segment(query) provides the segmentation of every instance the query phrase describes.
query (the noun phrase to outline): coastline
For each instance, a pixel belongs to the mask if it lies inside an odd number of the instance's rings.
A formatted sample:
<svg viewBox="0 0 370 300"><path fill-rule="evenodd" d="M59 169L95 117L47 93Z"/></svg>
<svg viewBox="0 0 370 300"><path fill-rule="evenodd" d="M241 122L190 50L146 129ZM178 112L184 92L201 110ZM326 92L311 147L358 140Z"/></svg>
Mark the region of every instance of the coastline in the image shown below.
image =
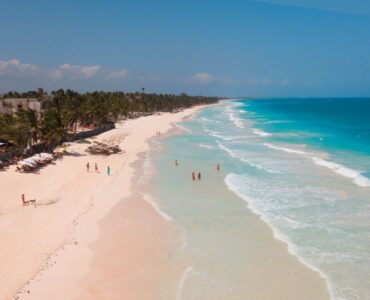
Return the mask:
<svg viewBox="0 0 370 300"><path fill-rule="evenodd" d="M152 154L155 169L153 197L164 213L175 219L182 230L182 235L185 239L179 250L188 263L177 283L178 287L178 299L304 299L330 299L326 283L319 273L301 262L299 258L291 253L288 244L276 238L272 227L246 205L245 201L228 188L224 179L230 171L227 165L223 165L221 172L214 172L215 162L223 158L213 150L210 140L203 141L202 135L204 122L208 116L204 109L195 119L181 125L190 130L181 135L171 136L163 142L163 148ZM200 170L203 176L201 183L185 180L193 170ZM171 168L175 158L179 158L179 168Z"/></svg>
<svg viewBox="0 0 370 300"><path fill-rule="evenodd" d="M3 192L0 196L0 210L2 219L0 240L2 244L7 246L0 249L0 278L1 284L0 293L1 299L26 299L37 298L37 291L51 290L54 300L59 291L63 291L63 299L67 299L66 290L71 293L71 298L79 292L75 283L88 269L88 264L93 254L88 245L99 236L99 220L103 219L121 199L130 195L130 183L134 171L130 164L138 159L138 154L148 149L148 139L156 135L156 131L166 132L174 124L198 111L203 106L197 106L175 113L165 113L129 120L119 124L115 129L97 136L96 140L119 145L125 151L121 154L104 157L85 154L86 144L78 143L70 143L67 149L72 154L40 171L40 174L31 174L17 173L14 166L0 174ZM19 199L22 192L28 197L37 199L38 207L23 207ZM97 162L101 170L100 174L86 173L85 164ZM108 164L113 171L110 177L104 173Z"/></svg>
<svg viewBox="0 0 370 300"><path fill-rule="evenodd" d="M141 194L142 190L136 191L135 186L142 173L145 153L152 147L149 142L157 129L147 128L153 121L152 116L128 121L134 123L141 119L141 128L146 127L145 139L140 139L140 145L135 145L137 131L124 134L126 140L120 140L126 153L111 157L114 162L122 166L101 186L94 184L93 197L84 212L75 221L73 227L67 235L68 241L63 243L42 265L34 278L20 289L16 297L22 299L153 299L153 295L158 294L158 279L167 272L175 277L171 282L166 282L172 287L161 292L162 299L175 299L180 297L178 284L183 285L184 278L193 270L186 261L180 261L175 267L166 265L166 260L171 254L171 250L177 242L175 230L171 223L171 216L168 220ZM296 295L303 296L307 289L320 285L321 277L299 261L297 257L289 253L288 246L274 238L272 229L258 216L248 209L249 234L254 236L252 243L257 247L252 247L247 255L253 261L251 274L248 281L260 289L265 281L277 294L261 293L253 296L271 297L265 299L295 299ZM159 130L164 133L171 131L172 125L197 112L203 107L196 107L162 118L161 125L157 122ZM289 279L299 278L308 280L297 287L286 286L286 278L273 278L279 275L278 269L289 275ZM262 249L271 247L271 258L261 266L257 264L264 260ZM316 292L306 294L318 296L315 299L329 299L319 287ZM116 141L123 138L111 132L102 135L101 139L111 138ZM137 128L138 124L126 124L116 130L124 130ZM126 151L125 143L132 143L132 151ZM270 267L276 271L266 276ZM230 196L232 192L226 192ZM84 168L83 162L80 167ZM285 266L289 271L284 270Z"/></svg>

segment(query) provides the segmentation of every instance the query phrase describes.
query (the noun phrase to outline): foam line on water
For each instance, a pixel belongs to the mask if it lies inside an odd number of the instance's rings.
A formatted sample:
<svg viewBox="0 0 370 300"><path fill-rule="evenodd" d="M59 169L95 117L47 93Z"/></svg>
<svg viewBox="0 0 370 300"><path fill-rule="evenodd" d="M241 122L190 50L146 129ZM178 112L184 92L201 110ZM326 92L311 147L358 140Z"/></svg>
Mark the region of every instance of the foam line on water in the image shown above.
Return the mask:
<svg viewBox="0 0 370 300"><path fill-rule="evenodd" d="M153 199L151 195L144 193L142 193L144 200L150 204L158 214L164 218L165 220L171 222L175 220L173 218L162 211L159 206Z"/></svg>
<svg viewBox="0 0 370 300"><path fill-rule="evenodd" d="M215 137L219 139L221 139L225 141L229 141L245 139L245 136L225 136L221 135L221 133L216 131L210 130L204 127L203 126L203 130L211 136Z"/></svg>
<svg viewBox="0 0 370 300"><path fill-rule="evenodd" d="M254 213L260 217L272 230L274 239L284 242L287 246L289 254L296 256L300 262L312 270L316 271L325 281L330 295L332 299L335 299L334 294L335 289L327 274L314 265L309 262L303 257L299 256L299 252L297 246L291 242L288 236L282 233L279 229L275 227L269 219L268 216L258 209L248 197L241 192L240 186L243 186L243 183L238 184L237 179L238 175L233 173L229 173L225 178L225 182L228 189L235 193L236 195L247 203L247 207Z"/></svg>
<svg viewBox="0 0 370 300"><path fill-rule="evenodd" d="M193 272L193 266L188 266L185 270L181 277L179 285L177 298L178 300L182 300L182 296L181 298L183 288L187 277Z"/></svg>
<svg viewBox="0 0 370 300"><path fill-rule="evenodd" d="M281 174L281 172L267 168L262 166L248 161L243 158L241 158L242 161L260 170L263 170L269 172L267 173L277 174Z"/></svg>
<svg viewBox="0 0 370 300"><path fill-rule="evenodd" d="M203 148L210 149L214 149L214 147L210 145L202 143L200 143L199 146Z"/></svg>
<svg viewBox="0 0 370 300"><path fill-rule="evenodd" d="M236 115L235 109L234 111L231 107L232 106L228 106L225 111L226 114L231 122L233 122L236 127L243 129L244 127L242 120L238 117Z"/></svg>
<svg viewBox="0 0 370 300"><path fill-rule="evenodd" d="M304 151L290 148L277 146L269 143L263 143L263 145L271 149L273 149L283 151L289 153L291 153L305 155L309 154L309 153Z"/></svg>
<svg viewBox="0 0 370 300"><path fill-rule="evenodd" d="M359 171L345 167L339 164L332 162L316 157L312 157L312 161L313 160L315 164L325 167L344 177L351 178L353 182L357 185L361 187L370 187L370 180L366 177L362 175Z"/></svg>
<svg viewBox="0 0 370 300"><path fill-rule="evenodd" d="M220 122L216 120L212 120L204 117L200 117L200 121L201 120L208 123L218 123Z"/></svg>
<svg viewBox="0 0 370 300"><path fill-rule="evenodd" d="M305 156L313 161L317 165L327 168L344 177L352 179L353 183L360 187L370 187L370 179L363 175L362 175L360 171L349 168L337 163L322 159L311 154L311 153L300 150L284 147L277 146L269 143L262 144L268 147L268 148L286 152L288 153L297 154Z"/></svg>
<svg viewBox="0 0 370 300"><path fill-rule="evenodd" d="M192 131L184 126L177 123L174 125L176 126L182 130L188 133L191 133Z"/></svg>
<svg viewBox="0 0 370 300"><path fill-rule="evenodd" d="M219 142L217 142L220 149L224 150L226 152L232 157L238 159L247 164L260 170L263 170L269 173L276 174L281 174L281 172L273 170L249 161L242 156L237 154L236 151L233 151Z"/></svg>
<svg viewBox="0 0 370 300"><path fill-rule="evenodd" d="M252 130L256 135L264 137L268 137L272 136L272 134L264 131L260 129L256 128L253 128Z"/></svg>

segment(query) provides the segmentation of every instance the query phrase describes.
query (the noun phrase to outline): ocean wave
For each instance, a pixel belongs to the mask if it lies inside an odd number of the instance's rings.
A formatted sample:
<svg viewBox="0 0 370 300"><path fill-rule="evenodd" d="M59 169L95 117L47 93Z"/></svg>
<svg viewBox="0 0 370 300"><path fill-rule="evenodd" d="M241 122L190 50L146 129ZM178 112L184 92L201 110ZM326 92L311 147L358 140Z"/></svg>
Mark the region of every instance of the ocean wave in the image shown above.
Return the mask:
<svg viewBox="0 0 370 300"><path fill-rule="evenodd" d="M360 187L370 187L370 179L363 175L362 175L360 171L346 167L340 164L323 159L313 155L312 153L306 152L301 150L284 147L277 146L268 143L264 143L265 146L271 149L282 151L289 153L303 155L310 159L317 165L325 167L344 177L352 179L355 184Z"/></svg>
<svg viewBox="0 0 370 300"><path fill-rule="evenodd" d="M281 172L267 168L257 164L253 163L242 158L241 160L246 163L260 170L263 170L269 173L274 174L281 174Z"/></svg>
<svg viewBox="0 0 370 300"><path fill-rule="evenodd" d="M203 148L210 149L214 149L214 147L210 145L201 143L198 145Z"/></svg>
<svg viewBox="0 0 370 300"><path fill-rule="evenodd" d="M159 141L153 139L152 138L151 143L162 145L163 144Z"/></svg>
<svg viewBox="0 0 370 300"><path fill-rule="evenodd" d="M225 141L231 141L236 140L245 139L245 136L227 136L221 135L221 133L220 132L211 130L204 127L203 126L203 130L210 135L219 139L221 139Z"/></svg>
<svg viewBox="0 0 370 300"><path fill-rule="evenodd" d="M274 225L269 216L262 211L255 203L252 198L250 198L242 192L244 186L248 186L242 181L242 175L238 175L233 173L229 173L225 179L226 186L240 198L246 202L248 207L251 211L259 216L272 230L274 238L283 242L288 246L288 252L293 255L297 257L301 262L309 268L319 273L321 277L325 280L328 288L328 291L334 300L335 289L327 274L316 266L308 261L303 257L300 254L299 248L293 243L287 235L283 233Z"/></svg>
<svg viewBox="0 0 370 300"><path fill-rule="evenodd" d="M309 154L310 153L301 150L295 149L284 147L275 146L275 145L268 143L263 143L263 145L271 149L273 149L286 152L289 153L291 153L305 155Z"/></svg>
<svg viewBox="0 0 370 300"><path fill-rule="evenodd" d="M229 280L223 276L220 276L212 272L207 271L202 268L198 268L193 265L186 268L180 280L177 298L178 300L187 299L230 299L234 293L239 294L237 290L235 290L234 283L233 281Z"/></svg>
<svg viewBox="0 0 370 300"><path fill-rule="evenodd" d="M291 123L295 121L289 120L270 120L262 122L265 124L278 124L287 123Z"/></svg>
<svg viewBox="0 0 370 300"><path fill-rule="evenodd" d="M241 119L236 116L235 109L234 111L231 107L227 107L225 111L226 113L226 114L231 122L234 123L235 126L242 129L244 128L244 125Z"/></svg>
<svg viewBox="0 0 370 300"><path fill-rule="evenodd" d="M192 131L184 126L177 123L176 124L175 126L188 133L191 133Z"/></svg>
<svg viewBox="0 0 370 300"><path fill-rule="evenodd" d="M142 193L144 200L150 204L158 214L164 218L165 220L170 222L174 221L173 218L162 211L159 206L153 199L151 195L144 193Z"/></svg>
<svg viewBox="0 0 370 300"><path fill-rule="evenodd" d="M281 174L281 172L270 169L256 163L252 162L248 160L240 153L234 150L234 151L223 145L222 143L218 142L217 142L220 149L224 150L226 152L232 157L238 159L243 162L247 164L260 170L263 170L269 173L274 174Z"/></svg>
<svg viewBox="0 0 370 300"><path fill-rule="evenodd" d="M178 294L177 299L180 300L182 299L182 295L184 287L185 282L187 277L193 272L194 272L194 267L192 266L188 266L185 270L181 277L178 290Z"/></svg>
<svg viewBox="0 0 370 300"><path fill-rule="evenodd" d="M200 120L208 123L220 123L220 121L216 120L209 119L204 117L200 117Z"/></svg>
<svg viewBox="0 0 370 300"><path fill-rule="evenodd" d="M312 161L313 160L315 164L326 167L327 168L344 177L351 178L355 184L361 187L370 187L370 179L362 175L359 171L345 167L339 164L325 160L322 159L317 157L312 157Z"/></svg>
<svg viewBox="0 0 370 300"><path fill-rule="evenodd" d="M147 153L146 151L143 167L143 176L141 176L140 180L146 178L154 173L154 166L150 158L149 150Z"/></svg>
<svg viewBox="0 0 370 300"><path fill-rule="evenodd" d="M254 128L251 130L257 135L264 137L268 137L272 136L272 134L264 131L260 129Z"/></svg>

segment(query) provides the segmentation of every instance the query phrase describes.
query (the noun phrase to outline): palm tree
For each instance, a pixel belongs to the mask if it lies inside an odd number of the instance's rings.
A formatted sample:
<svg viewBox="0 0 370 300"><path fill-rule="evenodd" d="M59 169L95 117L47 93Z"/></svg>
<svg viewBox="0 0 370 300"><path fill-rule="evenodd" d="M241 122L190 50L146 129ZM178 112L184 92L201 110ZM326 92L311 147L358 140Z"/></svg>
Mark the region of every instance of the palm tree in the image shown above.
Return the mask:
<svg viewBox="0 0 370 300"><path fill-rule="evenodd" d="M145 94L143 88L142 93L105 92L99 91L83 94L70 90L63 91L63 89L52 91L50 97L44 90L40 88L36 91L30 91L25 93L9 92L2 97L36 97L44 99L44 110L40 116L35 112L31 110L21 110L15 115L0 115L0 138L13 143L18 150L23 152L27 147L31 147L36 144L44 143L47 148L51 149L67 139L69 135L67 131L72 130L76 131L78 124L99 126L107 122L116 122L119 116L131 117L159 111L171 111L201 104L214 103L219 100L214 97L196 97L183 94L179 95L163 94Z"/></svg>
<svg viewBox="0 0 370 300"><path fill-rule="evenodd" d="M20 122L17 117L9 114L5 114L0 119L0 138L7 141L12 144L14 149L20 151L18 152L23 153L29 144L29 133L25 124Z"/></svg>

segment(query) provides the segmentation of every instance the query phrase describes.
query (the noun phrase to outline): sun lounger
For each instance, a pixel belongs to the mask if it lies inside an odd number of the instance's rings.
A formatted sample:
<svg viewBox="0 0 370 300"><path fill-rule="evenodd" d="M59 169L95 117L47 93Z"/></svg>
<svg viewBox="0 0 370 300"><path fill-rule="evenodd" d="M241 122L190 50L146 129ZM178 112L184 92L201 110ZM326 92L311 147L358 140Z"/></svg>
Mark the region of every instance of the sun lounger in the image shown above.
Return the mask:
<svg viewBox="0 0 370 300"><path fill-rule="evenodd" d="M35 170L38 166L37 162L31 158L28 158L18 162L17 165L17 169L21 171L31 171Z"/></svg>

